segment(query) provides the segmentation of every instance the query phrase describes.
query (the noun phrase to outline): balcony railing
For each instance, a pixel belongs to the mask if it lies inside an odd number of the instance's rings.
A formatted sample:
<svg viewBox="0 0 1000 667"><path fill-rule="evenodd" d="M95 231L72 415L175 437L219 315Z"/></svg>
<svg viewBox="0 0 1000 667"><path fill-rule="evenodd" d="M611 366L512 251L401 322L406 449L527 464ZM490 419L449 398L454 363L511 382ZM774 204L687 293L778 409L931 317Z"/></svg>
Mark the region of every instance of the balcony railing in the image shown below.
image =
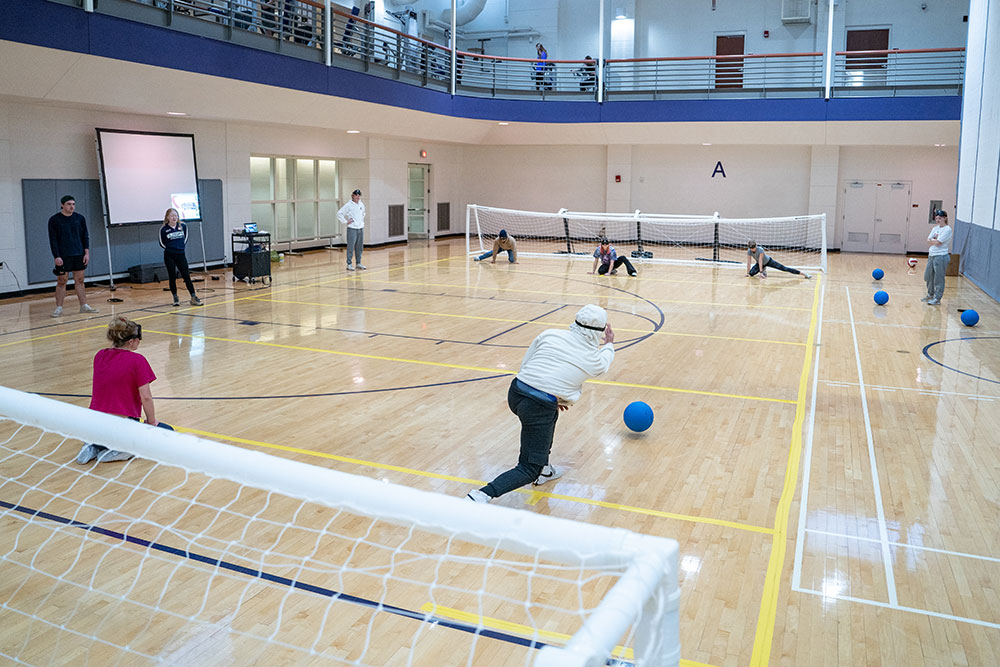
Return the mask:
<svg viewBox="0 0 1000 667"><path fill-rule="evenodd" d="M593 60L545 60L504 57L455 51L455 94L508 98L590 100L763 97L823 97L826 93L826 65L823 52L675 57ZM238 39L244 45L262 47L261 35L278 50L297 57L326 60L327 64L366 72L440 90L451 90L452 49L329 7L316 0L130 0L165 11L167 24L182 30L193 19L212 24L211 36L236 40L233 33L254 33L258 36ZM965 64L964 48L838 52L834 53L830 84L830 96L956 95L962 92ZM98 11L110 11L107 3L100 3Z"/></svg>

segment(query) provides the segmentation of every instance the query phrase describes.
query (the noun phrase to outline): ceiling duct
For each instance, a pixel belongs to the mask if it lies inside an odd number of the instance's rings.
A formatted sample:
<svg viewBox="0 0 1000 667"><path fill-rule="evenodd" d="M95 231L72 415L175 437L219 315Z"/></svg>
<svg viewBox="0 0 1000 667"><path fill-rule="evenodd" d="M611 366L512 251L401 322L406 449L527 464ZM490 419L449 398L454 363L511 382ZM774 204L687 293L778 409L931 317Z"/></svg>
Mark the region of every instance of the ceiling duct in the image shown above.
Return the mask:
<svg viewBox="0 0 1000 667"><path fill-rule="evenodd" d="M458 0L456 5L457 9L456 14L456 25L461 26L465 25L477 18L484 8L487 0ZM446 23L451 23L451 8L442 11L441 20Z"/></svg>

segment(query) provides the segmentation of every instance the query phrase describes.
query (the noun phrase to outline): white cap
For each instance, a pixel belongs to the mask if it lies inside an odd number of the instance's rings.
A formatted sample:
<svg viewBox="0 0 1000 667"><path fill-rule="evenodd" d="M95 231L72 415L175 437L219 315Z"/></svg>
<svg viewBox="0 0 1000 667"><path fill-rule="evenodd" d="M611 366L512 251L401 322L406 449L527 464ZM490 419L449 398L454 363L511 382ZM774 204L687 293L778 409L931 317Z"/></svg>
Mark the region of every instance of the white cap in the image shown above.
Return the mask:
<svg viewBox="0 0 1000 667"><path fill-rule="evenodd" d="M587 329L603 331L607 323L607 312L602 308L593 304L589 304L582 307L576 314L575 322Z"/></svg>

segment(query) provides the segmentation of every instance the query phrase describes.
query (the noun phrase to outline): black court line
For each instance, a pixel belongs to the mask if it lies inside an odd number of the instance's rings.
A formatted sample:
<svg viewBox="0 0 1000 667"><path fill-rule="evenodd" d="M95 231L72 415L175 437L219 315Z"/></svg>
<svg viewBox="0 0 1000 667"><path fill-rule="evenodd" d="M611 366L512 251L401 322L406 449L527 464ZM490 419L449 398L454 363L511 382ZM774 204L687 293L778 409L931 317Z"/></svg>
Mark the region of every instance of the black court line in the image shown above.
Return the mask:
<svg viewBox="0 0 1000 667"><path fill-rule="evenodd" d="M415 620L534 649L541 649L549 644L538 641L466 624L349 594L215 558L185 549L175 547L53 514L0 500L0 507L22 513L34 518L39 518L79 529L145 548L250 577L375 610ZM632 665L615 659L615 665Z"/></svg>
<svg viewBox="0 0 1000 667"><path fill-rule="evenodd" d="M566 306L559 306L554 309L525 322L516 325L478 342L477 345L482 345L494 339L525 326L529 323L533 322L559 311Z"/></svg>
<svg viewBox="0 0 1000 667"><path fill-rule="evenodd" d="M946 343L953 342L965 342L981 340L1000 340L1000 336L985 336L983 337L963 337L955 339L948 339L936 341L925 346L922 351L924 356L931 361L948 370L976 379L985 381L996 384L1000 384L1000 380L996 380L972 374L947 365L931 356L929 351L932 347Z"/></svg>

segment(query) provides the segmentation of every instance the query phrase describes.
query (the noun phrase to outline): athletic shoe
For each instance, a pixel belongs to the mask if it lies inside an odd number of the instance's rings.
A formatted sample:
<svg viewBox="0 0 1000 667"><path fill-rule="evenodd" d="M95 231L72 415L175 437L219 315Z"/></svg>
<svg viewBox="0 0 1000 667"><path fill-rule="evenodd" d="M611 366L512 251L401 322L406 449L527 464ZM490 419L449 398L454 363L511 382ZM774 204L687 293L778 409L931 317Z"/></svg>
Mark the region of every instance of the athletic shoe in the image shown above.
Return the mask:
<svg viewBox="0 0 1000 667"><path fill-rule="evenodd" d="M54 318L61 317L63 312L63 310L62 306L57 306L51 314L50 317Z"/></svg>
<svg viewBox="0 0 1000 667"><path fill-rule="evenodd" d="M82 465L88 463L99 455L105 448L96 444L85 443L76 457L76 462Z"/></svg>
<svg viewBox="0 0 1000 667"><path fill-rule="evenodd" d="M629 275L630 277L634 277L637 276L637 272L633 271L634 272L630 272Z"/></svg>
<svg viewBox="0 0 1000 667"><path fill-rule="evenodd" d="M565 468L559 468L549 465L545 465L543 468L541 473L533 483L536 486L561 478L565 472Z"/></svg>
<svg viewBox="0 0 1000 667"><path fill-rule="evenodd" d="M933 295L927 295L923 297L920 301L925 303L929 302L933 299Z"/></svg>
<svg viewBox="0 0 1000 667"><path fill-rule="evenodd" d="M611 273L611 275L617 275L617 270L613 270L609 273Z"/></svg>
<svg viewBox="0 0 1000 667"><path fill-rule="evenodd" d="M81 313L100 313L97 309L93 307L88 304L82 304L79 311Z"/></svg>
<svg viewBox="0 0 1000 667"><path fill-rule="evenodd" d="M367 268L365 265L359 264L357 266L358 271L359 270L367 270Z"/></svg>
<svg viewBox="0 0 1000 667"><path fill-rule="evenodd" d="M197 296L196 295L192 295L190 299L190 304L194 306L199 306L203 305L203 301Z"/></svg>
<svg viewBox="0 0 1000 667"><path fill-rule="evenodd" d="M177 294L173 294L173 306L179 306L179 299Z"/></svg>
<svg viewBox="0 0 1000 667"><path fill-rule="evenodd" d="M941 302L940 299L935 298L928 301L927 302L928 305L940 305Z"/></svg>
<svg viewBox="0 0 1000 667"><path fill-rule="evenodd" d="M353 271L355 270L353 266L349 264L348 263L347 267L346 267L348 271Z"/></svg>
<svg viewBox="0 0 1000 667"><path fill-rule="evenodd" d="M466 495L466 499L476 503L489 503L493 498L484 492L478 489L474 489Z"/></svg>
<svg viewBox="0 0 1000 667"><path fill-rule="evenodd" d="M476 257L475 256L474 261L478 262L482 260L481 259L480 257Z"/></svg>
<svg viewBox="0 0 1000 667"><path fill-rule="evenodd" d="M763 278L767 278L767 274L766 271L762 271L761 273L760 271L760 276Z"/></svg>
<svg viewBox="0 0 1000 667"><path fill-rule="evenodd" d="M124 461L133 458L133 455L129 453L116 450L112 450L108 450L103 452L97 456L98 463L102 463Z"/></svg>
<svg viewBox="0 0 1000 667"><path fill-rule="evenodd" d="M802 272L803 277L808 280L812 278L812 275L806 272Z"/></svg>

